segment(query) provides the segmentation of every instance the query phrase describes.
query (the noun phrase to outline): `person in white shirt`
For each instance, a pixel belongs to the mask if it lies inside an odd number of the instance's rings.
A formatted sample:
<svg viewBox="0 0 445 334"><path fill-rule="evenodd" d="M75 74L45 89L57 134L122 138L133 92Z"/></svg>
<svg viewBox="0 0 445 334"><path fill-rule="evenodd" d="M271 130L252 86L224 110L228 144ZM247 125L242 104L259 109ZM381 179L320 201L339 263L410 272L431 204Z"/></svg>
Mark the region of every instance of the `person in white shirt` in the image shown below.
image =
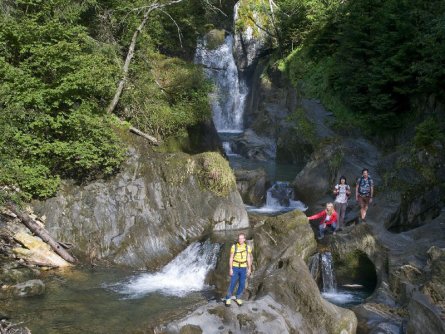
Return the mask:
<svg viewBox="0 0 445 334"><path fill-rule="evenodd" d="M346 182L346 178L343 176L341 176L338 184L334 188L333 192L336 197L334 203L336 212L338 213L338 225L337 229L341 229L344 223L345 214L348 203L348 199L351 193L350 186Z"/></svg>

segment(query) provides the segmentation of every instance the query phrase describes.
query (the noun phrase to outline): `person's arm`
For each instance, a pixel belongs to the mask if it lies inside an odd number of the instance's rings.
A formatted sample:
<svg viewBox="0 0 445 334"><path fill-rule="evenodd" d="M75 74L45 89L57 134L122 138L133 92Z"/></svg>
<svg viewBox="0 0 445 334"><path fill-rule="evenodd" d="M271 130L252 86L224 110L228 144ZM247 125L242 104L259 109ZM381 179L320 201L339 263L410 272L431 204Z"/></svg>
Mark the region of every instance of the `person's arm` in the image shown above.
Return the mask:
<svg viewBox="0 0 445 334"><path fill-rule="evenodd" d="M334 190L333 191L334 195L337 195L339 193L339 189L337 185L335 187L334 185Z"/></svg>
<svg viewBox="0 0 445 334"><path fill-rule="evenodd" d="M251 252L249 252L247 258L248 269L247 270L247 275L250 275L251 274L252 262L252 256Z"/></svg>
<svg viewBox="0 0 445 334"><path fill-rule="evenodd" d="M337 223L338 221L338 215L336 211L334 211L332 215L330 220L331 224Z"/></svg>
<svg viewBox="0 0 445 334"><path fill-rule="evenodd" d="M350 186L348 185L347 184L346 191L347 196L350 196L351 192Z"/></svg>
<svg viewBox="0 0 445 334"><path fill-rule="evenodd" d="M322 210L322 211L316 214L309 217L308 218L309 220L313 220L321 218L324 215L325 211L326 210Z"/></svg>
<svg viewBox="0 0 445 334"><path fill-rule="evenodd" d="M233 266L234 252L231 252L229 262L229 275L232 276L233 274Z"/></svg>
<svg viewBox="0 0 445 334"><path fill-rule="evenodd" d="M373 200L374 187L372 183L371 187L370 200L370 204Z"/></svg>
<svg viewBox="0 0 445 334"><path fill-rule="evenodd" d="M357 181L356 188L356 201L358 201L359 191L359 181Z"/></svg>

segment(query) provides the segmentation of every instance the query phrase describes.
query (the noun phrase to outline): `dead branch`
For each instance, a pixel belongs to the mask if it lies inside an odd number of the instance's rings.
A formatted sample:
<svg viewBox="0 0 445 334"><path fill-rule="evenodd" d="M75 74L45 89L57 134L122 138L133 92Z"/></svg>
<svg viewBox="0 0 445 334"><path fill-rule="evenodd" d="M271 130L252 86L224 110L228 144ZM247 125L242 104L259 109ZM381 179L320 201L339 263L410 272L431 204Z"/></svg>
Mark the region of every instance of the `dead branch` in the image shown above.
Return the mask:
<svg viewBox="0 0 445 334"><path fill-rule="evenodd" d="M168 6L182 2L184 0L172 0L165 3L160 3L156 1L148 6L144 6L131 9L139 13L144 12L143 19L133 34L132 38L126 57L122 71L122 76L119 82L113 98L110 103L107 109L107 113L113 113L119 101L128 78L129 67L134 56L136 46L138 37L144 28L151 13L156 10L160 10L167 14L173 21L177 27L181 45L182 47L182 42L180 30L175 20L167 13L162 9ZM130 132L134 133L143 137L155 145L159 145L159 141L154 137L145 133L134 127L130 127Z"/></svg>
<svg viewBox="0 0 445 334"><path fill-rule="evenodd" d="M56 253L66 261L71 263L75 263L76 259L69 254L58 242L54 240L46 230L37 223L27 214L18 209L14 204L10 203L7 206L20 220L30 231L39 237L52 248L55 253Z"/></svg>

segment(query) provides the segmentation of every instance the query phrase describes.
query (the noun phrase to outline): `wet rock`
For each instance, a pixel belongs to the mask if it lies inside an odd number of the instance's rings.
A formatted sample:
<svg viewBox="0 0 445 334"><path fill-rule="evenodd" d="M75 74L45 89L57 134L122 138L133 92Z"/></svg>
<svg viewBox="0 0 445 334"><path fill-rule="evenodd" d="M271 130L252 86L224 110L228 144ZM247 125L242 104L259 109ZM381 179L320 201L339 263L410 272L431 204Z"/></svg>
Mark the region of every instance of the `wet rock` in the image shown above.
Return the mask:
<svg viewBox="0 0 445 334"><path fill-rule="evenodd" d="M26 327L22 326L19 324L15 324L8 321L0 318L0 333L9 334L31 334L31 331Z"/></svg>
<svg viewBox="0 0 445 334"><path fill-rule="evenodd" d="M388 305L373 303L367 303L354 307L353 310L359 319L358 326L358 332L369 333L396 334L400 334L403 321L403 316L407 316L398 308L393 308L386 306Z"/></svg>
<svg viewBox="0 0 445 334"><path fill-rule="evenodd" d="M56 239L74 244L73 251L80 257L88 259L92 262L102 260L139 268L157 268L170 260L188 245L213 229L220 230L233 230L248 227L248 218L241 198L237 190L234 176L226 160L216 153L207 153L193 156L182 153L169 154L152 152L149 146L135 137L130 144L127 162L120 173L110 179L95 181L85 186L66 183L62 186L57 196L46 201L34 203L35 211L41 215L46 215L46 228Z"/></svg>
<svg viewBox="0 0 445 334"><path fill-rule="evenodd" d="M261 137L256 134L252 129L246 129L243 134L236 138L234 138L232 142L234 147L234 151L247 158L253 160L265 161L270 160L274 160L276 156L276 144L274 140L270 138L266 137Z"/></svg>
<svg viewBox="0 0 445 334"><path fill-rule="evenodd" d="M0 299L10 298L17 297L23 298L24 297L29 297L36 296L44 294L45 290L45 286L42 280L34 279L36 280L30 280L25 282L10 286L5 286L1 287L0 292Z"/></svg>
<svg viewBox="0 0 445 334"><path fill-rule="evenodd" d="M237 187L240 194L243 199L243 202L249 205L260 206L265 202L265 198L268 185L267 175L264 169L250 170L238 169L235 170L235 174L237 182Z"/></svg>
<svg viewBox="0 0 445 334"><path fill-rule="evenodd" d="M186 325L182 327L181 328L179 332L181 334L202 334L203 332L201 328L201 327L189 324Z"/></svg>
<svg viewBox="0 0 445 334"><path fill-rule="evenodd" d="M313 155L312 158L297 176L293 182L297 197L304 202L310 204L317 202L318 199L322 198L327 194L331 194L332 189L342 175L346 177L351 188L355 186L355 181L361 174L362 168L369 168L370 174L373 178L376 185L381 183L380 177L377 173L377 165L380 157L380 153L376 147L366 140L362 139L345 139L340 141L333 139L332 142L320 147ZM350 200L352 205L355 201L353 195Z"/></svg>
<svg viewBox="0 0 445 334"><path fill-rule="evenodd" d="M248 70L254 65L260 56L265 50L268 44L268 36L265 29L271 23L268 15L263 14L258 11L256 11L249 0L242 0L237 2L234 9L235 13L234 22L235 20L235 35L234 54L237 67L242 70ZM262 28L261 30L251 19L252 17Z"/></svg>
<svg viewBox="0 0 445 334"><path fill-rule="evenodd" d="M303 259L315 252L316 244L313 233L303 212L294 211L277 217L270 217L259 227L253 232L254 250L254 262L255 270L253 276L249 281L248 294L249 298L242 307L234 306L227 308L215 301L203 306L184 318L166 325L164 329L166 333L178 333L180 328L185 324L192 324L201 327L205 333L220 333L219 328L223 328L224 332L243 333L355 333L356 319L353 312L336 307L323 299ZM227 268L228 254L224 254L217 266L223 268L227 277Z"/></svg>

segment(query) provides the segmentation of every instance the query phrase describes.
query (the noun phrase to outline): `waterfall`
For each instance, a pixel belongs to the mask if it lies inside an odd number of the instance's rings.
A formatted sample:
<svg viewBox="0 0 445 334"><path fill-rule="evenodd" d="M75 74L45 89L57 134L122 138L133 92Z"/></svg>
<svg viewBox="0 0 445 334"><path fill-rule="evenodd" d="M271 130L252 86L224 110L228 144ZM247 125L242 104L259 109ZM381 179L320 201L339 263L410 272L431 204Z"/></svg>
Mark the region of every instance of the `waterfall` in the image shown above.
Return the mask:
<svg viewBox="0 0 445 334"><path fill-rule="evenodd" d="M198 242L192 244L182 252L174 259L157 273L144 273L133 277L128 281L109 287L114 291L127 296L129 298L138 298L150 293L157 291L166 295L184 296L191 292L206 289L205 279L209 271L215 268L218 253L220 248L220 244L213 244L208 241L202 243Z"/></svg>
<svg viewBox="0 0 445 334"><path fill-rule="evenodd" d="M330 252L325 252L321 254L321 269L323 285L323 292L331 293L335 293L337 289L335 278L334 268L333 264L332 255Z"/></svg>
<svg viewBox="0 0 445 334"><path fill-rule="evenodd" d="M231 143L227 141L223 141L222 144L224 151L227 156L239 156L239 154L234 153L232 149Z"/></svg>
<svg viewBox="0 0 445 334"><path fill-rule="evenodd" d="M318 283L321 278L322 295L325 299L339 306L351 306L359 304L363 302L365 294L360 290L355 289L355 291L345 290L345 287L357 287L353 284L343 285L342 289L338 290L336 280L332 255L330 252L324 252L322 253L317 253L309 259L309 269L314 280Z"/></svg>
<svg viewBox="0 0 445 334"><path fill-rule="evenodd" d="M248 90L245 82L240 80L237 67L233 55L233 48L234 40L232 35L227 35L224 40L224 43L214 49L208 48L206 38L200 39L199 38L195 56L195 63L203 65L205 74L211 81L214 85L214 89L210 96L214 123L218 132L229 133L239 133L243 131L243 114Z"/></svg>
<svg viewBox="0 0 445 334"><path fill-rule="evenodd" d="M319 277L320 271L320 255L321 254L317 253L311 257L309 261L309 268L312 276L315 281L317 282Z"/></svg>
<svg viewBox="0 0 445 334"><path fill-rule="evenodd" d="M325 252L321 253L317 253L310 258L309 263L309 268L312 276L317 283L321 272L322 291L325 293L336 293L337 289L334 270L332 255L330 252Z"/></svg>
<svg viewBox="0 0 445 334"><path fill-rule="evenodd" d="M266 196L266 203L264 207L258 208L249 208L249 211L264 213L271 213L291 211L297 209L303 211L305 211L307 208L303 202L294 199L294 192L292 188L289 184L289 182L276 181L267 191Z"/></svg>

